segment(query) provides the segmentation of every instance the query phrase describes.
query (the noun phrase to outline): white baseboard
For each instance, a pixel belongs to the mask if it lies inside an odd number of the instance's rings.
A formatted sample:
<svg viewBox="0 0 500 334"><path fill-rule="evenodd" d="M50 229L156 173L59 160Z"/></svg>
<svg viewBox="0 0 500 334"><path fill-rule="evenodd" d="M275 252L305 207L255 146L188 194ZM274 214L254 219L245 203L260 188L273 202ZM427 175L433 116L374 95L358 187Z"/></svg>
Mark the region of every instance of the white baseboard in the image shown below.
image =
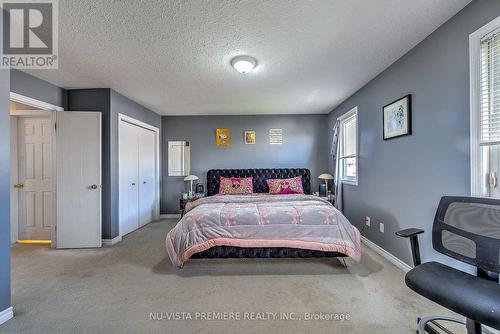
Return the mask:
<svg viewBox="0 0 500 334"><path fill-rule="evenodd" d="M13 313L13 308L11 307L8 308L2 311L0 311L0 325L4 323L13 318L14 314Z"/></svg>
<svg viewBox="0 0 500 334"><path fill-rule="evenodd" d="M363 236L361 236L361 239L363 243L393 264L400 269L406 273L407 272L412 269L410 266L390 253L384 249Z"/></svg>
<svg viewBox="0 0 500 334"><path fill-rule="evenodd" d="M118 236L112 239L102 239L102 246L112 246L121 241L122 241L122 236Z"/></svg>
<svg viewBox="0 0 500 334"><path fill-rule="evenodd" d="M181 215L179 214L161 214L160 217L160 219L180 219L181 217Z"/></svg>

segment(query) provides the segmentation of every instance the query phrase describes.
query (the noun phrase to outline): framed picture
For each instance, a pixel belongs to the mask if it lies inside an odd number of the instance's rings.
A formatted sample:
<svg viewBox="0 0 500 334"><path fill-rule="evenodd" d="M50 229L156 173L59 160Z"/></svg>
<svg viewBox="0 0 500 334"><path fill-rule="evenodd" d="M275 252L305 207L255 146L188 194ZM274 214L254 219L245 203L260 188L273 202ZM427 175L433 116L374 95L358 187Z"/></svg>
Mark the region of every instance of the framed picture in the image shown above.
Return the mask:
<svg viewBox="0 0 500 334"><path fill-rule="evenodd" d="M219 146L229 146L230 144L230 129L228 128L217 128L216 131L216 145Z"/></svg>
<svg viewBox="0 0 500 334"><path fill-rule="evenodd" d="M255 131L251 130L247 130L249 131L244 131L244 143L247 145L251 145L255 144Z"/></svg>
<svg viewBox="0 0 500 334"><path fill-rule="evenodd" d="M383 107L383 139L385 140L407 135L411 135L411 95L407 95Z"/></svg>

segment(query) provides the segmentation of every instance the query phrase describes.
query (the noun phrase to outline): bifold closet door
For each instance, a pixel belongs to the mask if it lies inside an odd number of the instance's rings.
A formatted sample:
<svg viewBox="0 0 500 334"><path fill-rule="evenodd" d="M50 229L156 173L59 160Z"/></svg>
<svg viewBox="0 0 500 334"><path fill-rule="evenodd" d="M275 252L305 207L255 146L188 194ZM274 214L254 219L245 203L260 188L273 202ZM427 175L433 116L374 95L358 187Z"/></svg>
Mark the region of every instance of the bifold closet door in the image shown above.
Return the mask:
<svg viewBox="0 0 500 334"><path fill-rule="evenodd" d="M139 150L138 140L139 134L139 128L136 126L124 121L120 121L119 148L119 204L120 234L125 235L133 231L139 227L139 180L138 176L139 170L139 160L138 162Z"/></svg>
<svg viewBox="0 0 500 334"><path fill-rule="evenodd" d="M138 139L139 143L138 157L139 165L139 225L142 226L152 221L154 217L155 203L155 150L156 142L155 133L150 130L138 127L139 131Z"/></svg>

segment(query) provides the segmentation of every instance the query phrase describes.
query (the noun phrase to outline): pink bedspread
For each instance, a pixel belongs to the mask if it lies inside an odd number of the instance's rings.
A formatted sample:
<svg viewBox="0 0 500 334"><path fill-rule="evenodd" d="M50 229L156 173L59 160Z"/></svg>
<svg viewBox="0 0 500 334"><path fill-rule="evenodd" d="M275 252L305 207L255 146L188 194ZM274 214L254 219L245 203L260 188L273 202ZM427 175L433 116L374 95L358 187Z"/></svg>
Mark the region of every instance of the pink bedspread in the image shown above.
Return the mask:
<svg viewBox="0 0 500 334"><path fill-rule="evenodd" d="M166 238L166 246L170 259L174 265L180 266L194 254L215 246L260 247L286 247L343 253L357 261L361 258L360 235L358 230L350 224L346 217L325 200L316 196L299 194L292 195L220 195L202 198L186 205L186 213L176 226L169 232Z"/></svg>

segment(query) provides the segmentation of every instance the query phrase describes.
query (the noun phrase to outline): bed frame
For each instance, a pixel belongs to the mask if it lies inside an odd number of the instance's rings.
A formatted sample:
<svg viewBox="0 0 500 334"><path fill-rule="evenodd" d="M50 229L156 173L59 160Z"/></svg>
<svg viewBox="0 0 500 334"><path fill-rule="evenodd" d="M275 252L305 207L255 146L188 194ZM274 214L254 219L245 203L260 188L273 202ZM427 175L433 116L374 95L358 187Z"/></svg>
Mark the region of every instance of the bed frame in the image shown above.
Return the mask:
<svg viewBox="0 0 500 334"><path fill-rule="evenodd" d="M207 174L207 196L212 196L219 193L219 189L220 177L253 177L253 188L255 193L268 193L269 190L266 179L291 178L298 176L302 176L302 183L305 194L311 194L311 179L309 170L302 168L270 168L268 169L219 169L209 170ZM269 247L271 248L246 248L230 246L216 246L193 255L191 258L295 258L328 257L345 257L346 255L336 252L328 252L291 248Z"/></svg>

